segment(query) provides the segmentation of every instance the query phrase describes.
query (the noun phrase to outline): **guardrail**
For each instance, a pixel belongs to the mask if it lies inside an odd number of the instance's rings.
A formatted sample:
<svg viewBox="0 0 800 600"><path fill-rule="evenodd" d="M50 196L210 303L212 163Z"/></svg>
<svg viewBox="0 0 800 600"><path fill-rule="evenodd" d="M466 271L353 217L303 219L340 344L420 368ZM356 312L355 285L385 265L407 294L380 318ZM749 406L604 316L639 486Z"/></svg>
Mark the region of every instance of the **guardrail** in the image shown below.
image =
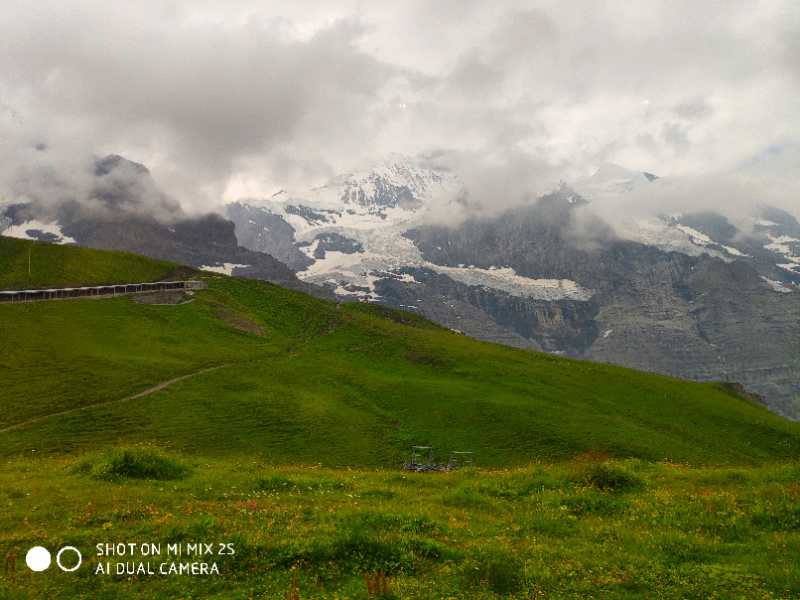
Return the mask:
<svg viewBox="0 0 800 600"><path fill-rule="evenodd" d="M106 297L153 292L177 290L194 290L207 288L207 282L188 279L187 281L167 281L140 283L116 284L97 286L85 286L81 287L0 291L0 303L16 303L78 298Z"/></svg>

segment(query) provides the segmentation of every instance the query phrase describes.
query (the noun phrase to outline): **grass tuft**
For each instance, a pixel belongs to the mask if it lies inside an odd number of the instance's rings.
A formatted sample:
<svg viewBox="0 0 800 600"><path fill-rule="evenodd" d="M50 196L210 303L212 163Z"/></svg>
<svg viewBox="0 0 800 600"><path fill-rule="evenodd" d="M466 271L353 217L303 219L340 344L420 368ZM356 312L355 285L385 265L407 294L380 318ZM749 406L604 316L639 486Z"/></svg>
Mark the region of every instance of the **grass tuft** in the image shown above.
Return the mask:
<svg viewBox="0 0 800 600"><path fill-rule="evenodd" d="M124 447L116 448L88 458L78 465L77 472L89 475L94 479L108 481L116 481L129 479L148 480L157 480L161 481L182 479L188 475L189 469L173 458L168 456L157 449L146 447Z"/></svg>
<svg viewBox="0 0 800 600"><path fill-rule="evenodd" d="M466 562L464 568L464 573L469 585L473 587L485 587L497 594L506 595L518 592L522 587L524 580L523 564L518 558L507 552L496 550L485 550L472 559Z"/></svg>
<svg viewBox="0 0 800 600"><path fill-rule="evenodd" d="M642 488L644 484L643 480L638 476L619 466L609 463L594 463L584 467L580 476L581 483L595 488L602 491L617 492L624 492L636 490Z"/></svg>

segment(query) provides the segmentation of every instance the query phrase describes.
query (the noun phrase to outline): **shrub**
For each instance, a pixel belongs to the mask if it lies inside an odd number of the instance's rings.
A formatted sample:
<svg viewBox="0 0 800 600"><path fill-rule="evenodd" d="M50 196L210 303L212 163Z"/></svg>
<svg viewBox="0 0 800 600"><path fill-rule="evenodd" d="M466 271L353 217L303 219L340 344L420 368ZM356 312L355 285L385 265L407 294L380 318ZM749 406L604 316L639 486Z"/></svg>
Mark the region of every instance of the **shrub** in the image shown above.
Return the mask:
<svg viewBox="0 0 800 600"><path fill-rule="evenodd" d="M521 589L524 579L522 562L514 556L506 552L494 550L486 550L465 564L465 576L469 585L487 587L497 594L507 595L517 592Z"/></svg>
<svg viewBox="0 0 800 600"><path fill-rule="evenodd" d="M153 448L145 447L125 447L113 449L86 461L78 466L78 471L90 475L93 479L112 481L127 479L158 480L170 480L181 479L189 473L189 469L174 459Z"/></svg>
<svg viewBox="0 0 800 600"><path fill-rule="evenodd" d="M413 571L413 558L401 548L399 544L379 540L359 531L352 531L334 540L330 552L330 559L341 564L349 565L353 572L369 572L382 571L388 574Z"/></svg>
<svg viewBox="0 0 800 600"><path fill-rule="evenodd" d="M433 539L413 537L403 541L401 544L403 548L417 558L434 561L451 560L458 560L463 556L460 550L452 548Z"/></svg>
<svg viewBox="0 0 800 600"><path fill-rule="evenodd" d="M800 530L800 507L794 506L775 506L773 507L761 507L752 515L751 520L752 524L756 527L768 531L795 531Z"/></svg>
<svg viewBox="0 0 800 600"><path fill-rule="evenodd" d="M640 488L644 485L642 479L636 475L620 467L608 463L588 464L583 470L580 478L582 483L593 487L602 491L621 492L635 490Z"/></svg>

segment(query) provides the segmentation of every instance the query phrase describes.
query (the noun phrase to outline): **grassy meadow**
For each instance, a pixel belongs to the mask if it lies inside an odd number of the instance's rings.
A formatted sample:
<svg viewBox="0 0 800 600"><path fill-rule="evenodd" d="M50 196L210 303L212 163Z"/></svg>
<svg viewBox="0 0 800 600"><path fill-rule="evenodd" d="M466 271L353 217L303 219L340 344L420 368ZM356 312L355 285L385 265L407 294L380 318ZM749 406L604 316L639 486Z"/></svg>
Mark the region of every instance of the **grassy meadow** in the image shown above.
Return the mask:
<svg viewBox="0 0 800 600"><path fill-rule="evenodd" d="M0 289L31 289L49 287L67 287L79 285L101 285L105 284L154 281L163 279L176 271L179 265L166 261L161 261L126 252L99 251L70 245L58 245L0 237Z"/></svg>
<svg viewBox="0 0 800 600"><path fill-rule="evenodd" d="M386 598L800 598L800 466L698 468L669 462L605 461L593 457L500 470L469 470L440 474L412 474L396 470L330 469L311 466L269 466L252 458L202 459L158 452L169 478L143 480L129 468L107 469L112 459L103 453L77 458L13 459L0 469L0 543L5 548L73 545L83 550L86 561L77 575L54 570L0 579L0 594L10 598L369 598L364 574L373 580L386 573ZM236 554L217 558L220 575L189 577L147 575L93 576L100 558L92 554L96 542L189 540L232 542ZM132 448L139 458L153 449Z"/></svg>
<svg viewBox="0 0 800 600"><path fill-rule="evenodd" d="M406 458L411 444L432 444L441 460L452 450L473 450L478 466L507 467L539 460L563 460L591 450L619 458L665 459L701 464L754 464L800 456L800 425L782 419L722 385L693 383L613 366L567 359L479 342L446 330L417 317L373 305L331 303L261 282L210 276L209 290L197 293L192 303L171 306L145 305L128 298L46 302L0 306L0 379L4 388L0 416L0 455L66 454L114 444L152 442L208 456L251 454L273 463L395 468ZM123 400L163 382L187 375L191 376L135 401Z"/></svg>
<svg viewBox="0 0 800 600"><path fill-rule="evenodd" d="M180 305L147 305L129 297L0 305L0 554L8 561L0 576L0 597L17 598L564 598L800 598L800 424L789 422L721 383L698 383L479 342L409 314L373 305L332 303L262 282L203 274L210 287ZM0 288L152 280L175 273L176 265L130 255L0 239ZM94 575L96 542L231 542L237 553L219 559L220 576ZM412 474L400 470L412 444L432 444L439 461L455 450L473 450L476 467L452 473ZM23 553L37 543L53 549L70 544L81 549L86 563L76 573L26 571ZM27 253L48 257L47 267L28 278Z"/></svg>

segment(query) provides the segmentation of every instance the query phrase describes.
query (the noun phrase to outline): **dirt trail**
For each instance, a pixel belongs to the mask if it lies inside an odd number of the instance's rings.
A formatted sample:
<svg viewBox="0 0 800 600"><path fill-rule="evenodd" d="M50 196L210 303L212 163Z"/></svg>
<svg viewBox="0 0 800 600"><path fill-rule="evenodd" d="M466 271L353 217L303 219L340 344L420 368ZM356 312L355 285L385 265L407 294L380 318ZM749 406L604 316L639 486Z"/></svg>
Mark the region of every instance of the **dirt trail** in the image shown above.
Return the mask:
<svg viewBox="0 0 800 600"><path fill-rule="evenodd" d="M45 420L51 418L65 415L96 407L101 407L133 400L141 398L152 394L180 381L222 368L228 365L224 364L206 368L187 374L164 381L133 395L124 398L86 405L62 411L41 416L9 426L0 430L0 434L22 428Z"/></svg>

